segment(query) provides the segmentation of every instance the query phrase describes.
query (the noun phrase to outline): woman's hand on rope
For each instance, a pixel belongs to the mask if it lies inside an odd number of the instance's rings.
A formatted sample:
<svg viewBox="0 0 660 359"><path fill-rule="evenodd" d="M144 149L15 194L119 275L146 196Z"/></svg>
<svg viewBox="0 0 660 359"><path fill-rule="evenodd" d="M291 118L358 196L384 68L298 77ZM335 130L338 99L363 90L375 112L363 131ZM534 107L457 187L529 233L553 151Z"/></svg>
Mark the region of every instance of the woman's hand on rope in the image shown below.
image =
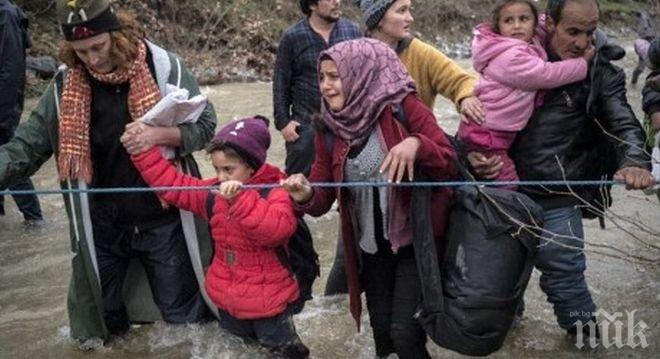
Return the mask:
<svg viewBox="0 0 660 359"><path fill-rule="evenodd" d="M242 182L233 180L229 180L231 181L226 181L221 183L219 189L219 194L227 200L233 200L240 191L243 184Z"/></svg>
<svg viewBox="0 0 660 359"><path fill-rule="evenodd" d="M485 110L480 100L475 96L470 96L472 97L467 97L462 100L461 101L459 106L460 108L461 121L465 123L472 121L478 124L482 124L485 118Z"/></svg>
<svg viewBox="0 0 660 359"><path fill-rule="evenodd" d="M391 149L380 168L380 173L388 172L388 182L393 182L400 183L407 171L408 173L408 179L412 182L414 174L414 165L418 149L421 145L421 141L416 137L411 136L405 139Z"/></svg>
<svg viewBox="0 0 660 359"><path fill-rule="evenodd" d="M290 176L286 179L279 181L282 188L287 191L293 200L300 204L308 202L311 198L313 193L312 188L307 178L302 174L295 174Z"/></svg>
<svg viewBox="0 0 660 359"><path fill-rule="evenodd" d="M485 179L490 180L496 178L499 174L502 168L503 164L501 160L501 157L496 155L489 158L481 153L477 152L471 152L467 154L467 158L476 176L481 179Z"/></svg>

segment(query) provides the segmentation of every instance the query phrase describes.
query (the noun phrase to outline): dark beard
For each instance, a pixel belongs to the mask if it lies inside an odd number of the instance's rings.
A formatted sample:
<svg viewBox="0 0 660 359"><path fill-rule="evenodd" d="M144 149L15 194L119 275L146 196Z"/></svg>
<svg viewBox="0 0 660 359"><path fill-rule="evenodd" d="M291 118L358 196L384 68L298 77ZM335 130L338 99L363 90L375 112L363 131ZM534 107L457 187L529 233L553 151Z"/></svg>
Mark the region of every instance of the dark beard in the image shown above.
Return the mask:
<svg viewBox="0 0 660 359"><path fill-rule="evenodd" d="M319 14L319 18L327 22L328 23L334 24L334 23L338 22L339 19L341 15L341 12L336 18L332 16L320 15Z"/></svg>

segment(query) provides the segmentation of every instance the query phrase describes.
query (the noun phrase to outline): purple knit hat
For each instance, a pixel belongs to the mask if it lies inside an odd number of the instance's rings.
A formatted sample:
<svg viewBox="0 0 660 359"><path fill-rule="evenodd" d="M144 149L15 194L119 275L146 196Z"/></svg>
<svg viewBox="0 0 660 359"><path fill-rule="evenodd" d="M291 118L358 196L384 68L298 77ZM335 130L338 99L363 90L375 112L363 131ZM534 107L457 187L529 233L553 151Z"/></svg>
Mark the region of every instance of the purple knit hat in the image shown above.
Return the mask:
<svg viewBox="0 0 660 359"><path fill-rule="evenodd" d="M225 125L214 137L212 141L214 143L224 142L235 148L242 156L248 155L250 158L244 158L245 162L257 169L264 164L271 141L270 133L268 129L269 121L266 117L258 115L255 116L233 121Z"/></svg>

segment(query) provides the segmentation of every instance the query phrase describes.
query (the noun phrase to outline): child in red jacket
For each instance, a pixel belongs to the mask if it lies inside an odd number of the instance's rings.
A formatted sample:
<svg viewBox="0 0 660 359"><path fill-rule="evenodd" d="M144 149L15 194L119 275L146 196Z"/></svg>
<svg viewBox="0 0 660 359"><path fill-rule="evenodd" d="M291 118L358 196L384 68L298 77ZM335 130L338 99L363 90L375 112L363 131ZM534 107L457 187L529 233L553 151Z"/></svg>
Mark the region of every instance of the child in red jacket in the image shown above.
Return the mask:
<svg viewBox="0 0 660 359"><path fill-rule="evenodd" d="M230 122L218 132L207 149L218 178L203 180L183 174L163 158L157 147L140 154L133 154L132 160L149 186L209 186L220 181L219 192L211 194L207 191L179 191L161 192L160 196L169 203L193 213L210 221L215 251L211 265L206 274L205 287L210 298L219 309L221 326L235 335L254 338L276 355L292 358L306 358L310 351L301 341L295 330L290 306L299 296L299 287L289 270L282 265L276 253L276 248L285 244L297 229L297 219L292 202L287 192L279 188L273 189L264 199L256 189L242 190L242 184L275 184L285 177L278 168L264 162L271 141L266 117L258 116ZM208 219L208 195L214 195L212 214Z"/></svg>

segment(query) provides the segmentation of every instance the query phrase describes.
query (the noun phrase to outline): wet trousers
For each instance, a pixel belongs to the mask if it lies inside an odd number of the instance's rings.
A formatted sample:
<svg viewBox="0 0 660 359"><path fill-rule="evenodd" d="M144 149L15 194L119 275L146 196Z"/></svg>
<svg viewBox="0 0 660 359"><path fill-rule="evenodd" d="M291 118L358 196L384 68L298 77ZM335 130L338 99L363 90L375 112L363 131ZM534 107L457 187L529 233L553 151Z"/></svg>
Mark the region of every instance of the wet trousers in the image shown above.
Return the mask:
<svg viewBox="0 0 660 359"><path fill-rule="evenodd" d="M558 323L562 329L569 329L578 321L585 323L593 317L596 307L588 288L584 274L586 267L586 258L584 252L584 236L581 209L573 207L545 210L545 231L557 235L544 234L541 241L535 264L536 268L541 270L540 285L548 300L553 306ZM574 248L566 248L567 245ZM564 246L553 242L564 244Z"/></svg>
<svg viewBox="0 0 660 359"><path fill-rule="evenodd" d="M329 295L346 294L348 293L348 288L345 267L345 257L342 239L338 236L334 260L326 283L324 295L329 296Z"/></svg>
<svg viewBox="0 0 660 359"><path fill-rule="evenodd" d="M13 198L18 208L26 221L39 220L43 219L39 201L36 195L12 195ZM34 186L30 178L26 177L25 178L21 178L8 187L9 190L17 191L28 190L34 190ZM0 146L6 144L14 136L14 131L0 127ZM0 196L0 214L4 214L4 196Z"/></svg>
<svg viewBox="0 0 660 359"><path fill-rule="evenodd" d="M309 355L309 349L303 344L296 331L291 312L288 308L284 313L271 318L252 320L244 320L236 318L219 308L220 326L224 329L235 335L245 339L254 339L276 356L287 358L307 358Z"/></svg>
<svg viewBox="0 0 660 359"><path fill-rule="evenodd" d="M374 255L362 252L363 266L361 276L361 282L366 294L367 306L374 338L377 357L385 357L392 353L396 353L400 359L417 358L429 358L430 356L426 348L426 333L413 316L421 303L421 285L412 245L402 248L395 254L391 251L389 242L381 238L377 241L379 250Z"/></svg>
<svg viewBox="0 0 660 359"><path fill-rule="evenodd" d="M129 318L122 297L122 290L130 260L137 257L145 269L155 304L159 309L164 320L169 323L178 324L198 322L206 319L208 311L202 297L192 266L186 245L181 223L177 217L171 221L149 228L129 228L117 230L112 239L107 237L97 241L95 245L103 294L104 308L104 320L109 331L113 334L122 334L129 330Z"/></svg>

